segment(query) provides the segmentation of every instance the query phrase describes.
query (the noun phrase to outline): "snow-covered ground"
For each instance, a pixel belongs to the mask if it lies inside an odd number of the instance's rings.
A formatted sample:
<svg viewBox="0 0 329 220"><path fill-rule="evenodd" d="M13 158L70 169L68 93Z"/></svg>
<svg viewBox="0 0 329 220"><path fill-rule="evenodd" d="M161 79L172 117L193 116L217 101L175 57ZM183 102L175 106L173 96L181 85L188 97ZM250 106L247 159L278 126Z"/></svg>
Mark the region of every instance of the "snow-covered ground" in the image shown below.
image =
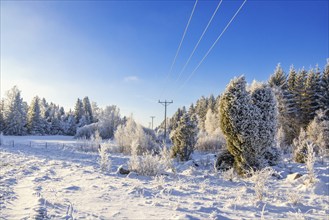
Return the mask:
<svg viewBox="0 0 329 220"><path fill-rule="evenodd" d="M175 165L176 172L169 171L164 175L156 177L145 177L132 173L127 176L115 173L118 167L127 164L129 157L121 154L114 154L110 156L112 163L112 171L108 173L101 173L98 162L99 156L95 153L81 151L80 145L72 137L58 136L35 137L31 136L24 137L4 137L0 149L0 219L77 219L299 219L328 219L329 211L329 162L327 158L322 164L319 160L315 164L315 171L318 181L311 186L303 184L307 178L306 165L286 162L274 167L278 174L269 178L262 201L256 198L253 178L241 179L235 176L230 181L231 176L229 172L224 174L216 172L213 167L215 156L211 154L197 154L193 155L195 163L189 162ZM304 175L296 180L286 178L288 174L297 172Z"/></svg>

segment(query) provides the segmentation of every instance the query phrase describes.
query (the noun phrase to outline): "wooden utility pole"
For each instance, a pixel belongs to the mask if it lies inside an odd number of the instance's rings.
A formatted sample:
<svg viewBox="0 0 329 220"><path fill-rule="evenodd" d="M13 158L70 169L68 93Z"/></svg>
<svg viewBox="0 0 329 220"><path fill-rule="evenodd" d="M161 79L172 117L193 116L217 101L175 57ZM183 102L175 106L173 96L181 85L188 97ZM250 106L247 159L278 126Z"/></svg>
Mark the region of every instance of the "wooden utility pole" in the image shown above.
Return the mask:
<svg viewBox="0 0 329 220"><path fill-rule="evenodd" d="M166 127L167 117L166 115L167 111L167 107L168 105L173 103L173 101L170 101L170 102L166 100L164 101L160 101L159 99L158 103L162 104L165 108L165 116L164 120L165 124L164 133L164 140L166 144Z"/></svg>
<svg viewBox="0 0 329 220"><path fill-rule="evenodd" d="M151 124L151 128L153 131L153 118L154 120L155 116L150 116L152 120Z"/></svg>

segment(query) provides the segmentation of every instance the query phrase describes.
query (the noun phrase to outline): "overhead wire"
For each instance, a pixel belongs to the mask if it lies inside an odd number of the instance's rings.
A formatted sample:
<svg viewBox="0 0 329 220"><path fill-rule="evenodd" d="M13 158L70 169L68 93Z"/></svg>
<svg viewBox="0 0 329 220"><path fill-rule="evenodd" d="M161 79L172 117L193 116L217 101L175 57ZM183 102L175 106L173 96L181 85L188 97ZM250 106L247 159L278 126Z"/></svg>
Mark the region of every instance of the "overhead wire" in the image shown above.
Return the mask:
<svg viewBox="0 0 329 220"><path fill-rule="evenodd" d="M212 45L204 56L193 71L191 73L188 77L183 83L179 89L182 89L185 85L188 82L198 69L214 47L222 36L226 31L227 29L238 14L240 12L247 0L244 0L244 1L234 15L225 27L221 33Z"/></svg>
<svg viewBox="0 0 329 220"><path fill-rule="evenodd" d="M181 70L177 79L176 78L176 82L178 82L183 73L190 61L195 52L204 36L208 29L208 28L210 25L218 10L223 0L220 0L217 6L204 30L195 46L188 59Z"/></svg>
<svg viewBox="0 0 329 220"><path fill-rule="evenodd" d="M193 16L196 6L198 2L198 0L196 0L194 4L193 8L188 21L186 26L182 37L179 45L176 52L175 56L171 65L170 69L165 78L165 85L166 85L167 81L168 81L169 77L172 72L172 70L175 64L179 53L183 42L187 31ZM162 96L166 88L166 86L164 88L161 94L161 96Z"/></svg>

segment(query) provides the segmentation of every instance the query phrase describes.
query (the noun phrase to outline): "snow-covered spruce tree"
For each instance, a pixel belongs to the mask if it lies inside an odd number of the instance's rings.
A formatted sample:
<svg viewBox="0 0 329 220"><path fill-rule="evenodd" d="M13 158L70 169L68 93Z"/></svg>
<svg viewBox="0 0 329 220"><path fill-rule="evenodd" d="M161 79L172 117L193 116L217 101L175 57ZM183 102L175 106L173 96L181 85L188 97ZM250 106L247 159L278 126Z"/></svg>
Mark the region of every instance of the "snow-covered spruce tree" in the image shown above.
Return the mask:
<svg viewBox="0 0 329 220"><path fill-rule="evenodd" d="M276 139L275 139L277 131L277 112L276 101L273 93L270 87L265 84L254 81L250 88L251 92L252 104L259 109L258 128L258 136L259 146L256 146L258 152L256 154L265 156L266 163L270 165L274 165L278 162L280 154L276 144Z"/></svg>
<svg viewBox="0 0 329 220"><path fill-rule="evenodd" d="M2 133L4 128L4 118L3 114L4 108L4 101L2 100L0 100L0 133Z"/></svg>
<svg viewBox="0 0 329 220"><path fill-rule="evenodd" d="M44 133L43 127L42 124L40 108L40 100L38 96L37 96L35 97L34 97L29 107L28 113L27 116L27 120L28 132L33 135L43 135Z"/></svg>
<svg viewBox="0 0 329 220"><path fill-rule="evenodd" d="M296 135L298 128L295 128L294 118L295 110L294 97L292 93L288 90L288 86L287 77L284 73L280 65L278 65L268 81L269 85L272 89L274 93L277 103L278 114L277 119L278 127L281 129L277 131L282 133L276 135L280 135L281 139L280 140L280 146L285 147L291 145L292 142Z"/></svg>
<svg viewBox="0 0 329 220"><path fill-rule="evenodd" d="M203 96L198 100L197 101L195 107L195 112L198 118L198 126L199 130L204 131L205 129L205 121L208 108L208 99Z"/></svg>
<svg viewBox="0 0 329 220"><path fill-rule="evenodd" d="M234 167L238 174L242 175L251 169L261 169L269 163L271 164L272 160L268 161L273 155L273 163L276 157L275 153L271 156L267 155L272 153L272 146L275 144L269 142L274 140L275 130L275 124L266 120L276 120L275 109L275 105L273 101L273 96L270 89L260 87L254 89L254 92L252 96L246 91L246 83L245 78L243 76L233 79L227 86L225 92L221 95L220 110L220 126L226 138L227 148L230 153L234 156ZM270 111L270 116L266 116L266 111ZM260 97L265 94L265 98ZM269 141L264 139L269 137Z"/></svg>
<svg viewBox="0 0 329 220"><path fill-rule="evenodd" d="M93 114L91 105L88 97L86 97L88 96L84 97L82 103L83 101L83 109L86 120L86 123L87 125L93 123Z"/></svg>
<svg viewBox="0 0 329 220"><path fill-rule="evenodd" d="M15 85L11 90L7 91L6 96L4 100L2 108L3 108L3 113L2 111L3 117L3 131L5 135L25 135L27 132L26 126L27 122L26 114L27 110L26 103L24 103L22 98L21 97L21 92Z"/></svg>
<svg viewBox="0 0 329 220"><path fill-rule="evenodd" d="M78 98L76 103L75 106L74 111L74 115L76 122L77 127L81 127L85 125L86 123L85 115L84 113L83 104L81 100L81 99Z"/></svg>
<svg viewBox="0 0 329 220"><path fill-rule="evenodd" d="M171 153L172 157L178 157L181 161L185 161L189 160L192 153L193 153L196 142L197 129L195 124L191 121L189 116L188 114L184 114L178 124L178 127L173 131L171 135L171 139L173 143L173 147L171 149Z"/></svg>
<svg viewBox="0 0 329 220"><path fill-rule="evenodd" d="M329 117L329 57L327 60L327 63L325 67L321 78L320 87L321 91L320 102L320 107L323 111L327 111L326 112Z"/></svg>

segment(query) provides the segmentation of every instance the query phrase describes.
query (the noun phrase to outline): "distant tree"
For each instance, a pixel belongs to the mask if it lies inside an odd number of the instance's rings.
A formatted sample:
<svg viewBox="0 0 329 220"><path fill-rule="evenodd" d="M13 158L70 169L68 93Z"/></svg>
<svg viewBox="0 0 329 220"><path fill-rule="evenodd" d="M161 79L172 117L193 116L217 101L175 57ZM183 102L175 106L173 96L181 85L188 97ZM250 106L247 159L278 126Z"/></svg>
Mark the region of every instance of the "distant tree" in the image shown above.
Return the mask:
<svg viewBox="0 0 329 220"><path fill-rule="evenodd" d="M279 63L276 68L274 73L270 76L270 78L268 82L271 88L276 87L277 87L283 90L285 90L287 87L287 77L284 72L280 64L281 63Z"/></svg>
<svg viewBox="0 0 329 220"><path fill-rule="evenodd" d="M323 72L320 83L321 95L319 101L320 108L324 111L326 111L329 117L329 59L328 57L326 65Z"/></svg>
<svg viewBox="0 0 329 220"><path fill-rule="evenodd" d="M207 105L207 109L211 109L213 113L215 111L216 103L216 102L215 98L213 94L211 94L208 99Z"/></svg>
<svg viewBox="0 0 329 220"><path fill-rule="evenodd" d="M186 111L185 107L181 108L178 108L177 110L169 121L168 132L169 133L174 130L178 127L178 124L181 118L185 113L186 115Z"/></svg>
<svg viewBox="0 0 329 220"><path fill-rule="evenodd" d="M155 146L155 141L152 136L146 133L142 126L136 123L131 116L131 117L128 118L126 123L124 124L119 125L114 135L116 143L120 146L124 154L125 153L135 155L140 155L144 153L152 150Z"/></svg>
<svg viewBox="0 0 329 220"><path fill-rule="evenodd" d="M77 126L80 127L84 126L86 123L84 112L83 105L82 101L78 98L76 103L75 106L74 111L74 115L76 123Z"/></svg>
<svg viewBox="0 0 329 220"><path fill-rule="evenodd" d="M198 118L198 128L201 130L199 131L204 131L205 129L205 121L208 108L208 101L203 95L201 98L197 100L195 107L195 112Z"/></svg>
<svg viewBox="0 0 329 220"><path fill-rule="evenodd" d="M0 133L2 133L4 128L4 118L3 114L4 110L4 101L2 100L0 100Z"/></svg>
<svg viewBox="0 0 329 220"><path fill-rule="evenodd" d="M178 126L173 132L171 136L171 139L173 143L173 145L171 149L171 153L172 157L177 157L182 161L186 161L190 159L190 157L194 150L196 142L197 133L197 129L195 124L191 121L189 116L188 114L184 114L181 118L179 122Z"/></svg>
<svg viewBox="0 0 329 220"><path fill-rule="evenodd" d="M40 115L41 119L40 123L42 127L43 131L44 129L44 134L51 134L51 124L50 111L51 111L50 107L45 98L44 98L40 100Z"/></svg>
<svg viewBox="0 0 329 220"><path fill-rule="evenodd" d="M86 124L90 124L93 123L94 119L93 118L92 106L91 105L88 97L86 96L83 100L83 107L84 113L86 120Z"/></svg>
<svg viewBox="0 0 329 220"><path fill-rule="evenodd" d="M27 122L26 115L26 108L22 98L21 97L21 91L16 87L18 86L14 86L11 90L7 91L6 96L4 100L2 105L3 111L3 130L4 134L9 135L25 135L27 132L26 126Z"/></svg>
<svg viewBox="0 0 329 220"><path fill-rule="evenodd" d="M28 130L30 134L35 135L42 135L44 134L44 130L43 130L41 117L40 104L40 100L38 96L34 97L29 107L27 116L27 120Z"/></svg>
<svg viewBox="0 0 329 220"><path fill-rule="evenodd" d="M305 98L304 107L305 125L307 126L311 120L315 117L315 112L319 110L320 108L321 85L321 81L320 74L318 70L314 71L312 68L308 73L308 75L305 84Z"/></svg>
<svg viewBox="0 0 329 220"><path fill-rule="evenodd" d="M205 131L210 135L215 134L216 130L220 128L219 121L218 117L217 116L212 110L213 109L208 109L206 116L205 125Z"/></svg>
<svg viewBox="0 0 329 220"><path fill-rule="evenodd" d="M77 130L76 124L76 120L72 112L69 112L65 118L61 127L63 128L63 132L67 135L68 135L72 136L76 134L76 128Z"/></svg>

